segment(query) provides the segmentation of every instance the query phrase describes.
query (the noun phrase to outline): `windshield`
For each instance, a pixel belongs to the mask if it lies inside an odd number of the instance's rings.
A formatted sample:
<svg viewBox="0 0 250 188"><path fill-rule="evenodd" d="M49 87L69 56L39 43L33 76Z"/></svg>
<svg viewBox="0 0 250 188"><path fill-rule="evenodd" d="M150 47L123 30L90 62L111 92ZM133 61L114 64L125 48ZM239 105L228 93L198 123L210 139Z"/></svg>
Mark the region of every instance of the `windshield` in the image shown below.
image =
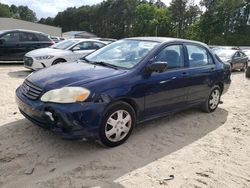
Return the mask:
<svg viewBox="0 0 250 188"><path fill-rule="evenodd" d="M216 55L217 55L221 58L227 59L231 59L233 55L234 55L236 51L234 50L216 50L214 51Z"/></svg>
<svg viewBox="0 0 250 188"><path fill-rule="evenodd" d="M77 43L79 41L77 40L66 40L64 41L53 45L49 48L60 49L64 50Z"/></svg>
<svg viewBox="0 0 250 188"><path fill-rule="evenodd" d="M148 53L151 50L158 44L160 43L156 42L148 41L137 40L125 39L113 43L85 57L84 59L91 62L102 62L110 64L118 67L127 68L132 68L140 62Z"/></svg>

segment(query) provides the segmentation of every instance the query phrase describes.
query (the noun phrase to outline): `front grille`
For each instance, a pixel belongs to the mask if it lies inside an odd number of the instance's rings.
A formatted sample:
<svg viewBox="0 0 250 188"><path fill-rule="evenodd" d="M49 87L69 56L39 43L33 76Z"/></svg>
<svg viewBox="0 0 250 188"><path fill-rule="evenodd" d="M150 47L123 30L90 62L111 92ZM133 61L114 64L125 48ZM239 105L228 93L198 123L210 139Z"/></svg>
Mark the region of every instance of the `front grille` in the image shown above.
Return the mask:
<svg viewBox="0 0 250 188"><path fill-rule="evenodd" d="M24 65L28 66L32 66L33 62L33 59L30 57L24 56L23 61L24 59Z"/></svg>
<svg viewBox="0 0 250 188"><path fill-rule="evenodd" d="M35 85L26 79L22 85L22 91L23 95L24 95L28 98L32 100L34 100L38 99L42 92L42 89L39 87Z"/></svg>

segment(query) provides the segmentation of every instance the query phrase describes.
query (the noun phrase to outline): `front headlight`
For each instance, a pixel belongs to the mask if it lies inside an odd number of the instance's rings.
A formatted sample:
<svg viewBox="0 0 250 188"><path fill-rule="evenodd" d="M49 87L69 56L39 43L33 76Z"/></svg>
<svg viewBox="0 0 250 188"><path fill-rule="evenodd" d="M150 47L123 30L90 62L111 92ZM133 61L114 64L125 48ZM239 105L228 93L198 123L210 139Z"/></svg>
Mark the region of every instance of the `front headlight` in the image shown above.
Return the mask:
<svg viewBox="0 0 250 188"><path fill-rule="evenodd" d="M64 103L70 103L81 102L85 101L88 97L90 93L90 91L85 88L77 87L62 87L64 88L56 89L47 92L41 97L41 101L45 102Z"/></svg>
<svg viewBox="0 0 250 188"><path fill-rule="evenodd" d="M40 56L34 58L37 60L44 60L51 59L55 56L48 55L44 55L46 56Z"/></svg>

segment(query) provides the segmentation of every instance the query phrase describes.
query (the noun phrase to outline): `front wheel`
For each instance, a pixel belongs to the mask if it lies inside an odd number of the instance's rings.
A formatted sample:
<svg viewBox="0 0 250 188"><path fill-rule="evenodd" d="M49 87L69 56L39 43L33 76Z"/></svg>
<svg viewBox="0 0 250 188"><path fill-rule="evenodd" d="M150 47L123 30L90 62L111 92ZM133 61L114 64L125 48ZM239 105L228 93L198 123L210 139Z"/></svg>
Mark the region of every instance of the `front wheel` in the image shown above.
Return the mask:
<svg viewBox="0 0 250 188"><path fill-rule="evenodd" d="M206 112L210 113L215 111L217 108L220 102L221 92L221 91L220 87L216 86L212 89L212 90L206 101L203 105L202 109Z"/></svg>
<svg viewBox="0 0 250 188"><path fill-rule="evenodd" d="M101 124L99 134L100 132L100 140L103 145L110 147L114 147L122 144L127 140L131 133L134 127L136 119L136 117L134 109L128 104L124 102L116 102L108 107L105 113Z"/></svg>
<svg viewBox="0 0 250 188"><path fill-rule="evenodd" d="M63 63L67 62L63 59L57 59L51 64L54 65L62 63Z"/></svg>
<svg viewBox="0 0 250 188"><path fill-rule="evenodd" d="M246 77L250 78L250 66L248 66L245 73L246 75Z"/></svg>

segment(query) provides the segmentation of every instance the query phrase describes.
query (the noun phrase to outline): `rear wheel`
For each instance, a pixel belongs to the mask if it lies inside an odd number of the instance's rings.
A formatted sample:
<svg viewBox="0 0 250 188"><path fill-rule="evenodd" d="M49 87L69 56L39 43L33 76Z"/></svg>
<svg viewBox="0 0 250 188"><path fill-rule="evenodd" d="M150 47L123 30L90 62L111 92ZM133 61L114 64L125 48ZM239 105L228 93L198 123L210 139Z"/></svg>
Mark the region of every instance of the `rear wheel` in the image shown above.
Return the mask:
<svg viewBox="0 0 250 188"><path fill-rule="evenodd" d="M99 132L100 134L100 141L106 146L110 147L114 147L122 144L127 140L131 133L134 127L136 119L135 112L133 108L128 104L124 102L116 102L108 107L104 115L100 128Z"/></svg>
<svg viewBox="0 0 250 188"><path fill-rule="evenodd" d="M215 111L217 108L220 102L221 92L221 90L219 86L215 86L211 91L211 92L207 99L203 105L202 109L206 112L210 113Z"/></svg>

